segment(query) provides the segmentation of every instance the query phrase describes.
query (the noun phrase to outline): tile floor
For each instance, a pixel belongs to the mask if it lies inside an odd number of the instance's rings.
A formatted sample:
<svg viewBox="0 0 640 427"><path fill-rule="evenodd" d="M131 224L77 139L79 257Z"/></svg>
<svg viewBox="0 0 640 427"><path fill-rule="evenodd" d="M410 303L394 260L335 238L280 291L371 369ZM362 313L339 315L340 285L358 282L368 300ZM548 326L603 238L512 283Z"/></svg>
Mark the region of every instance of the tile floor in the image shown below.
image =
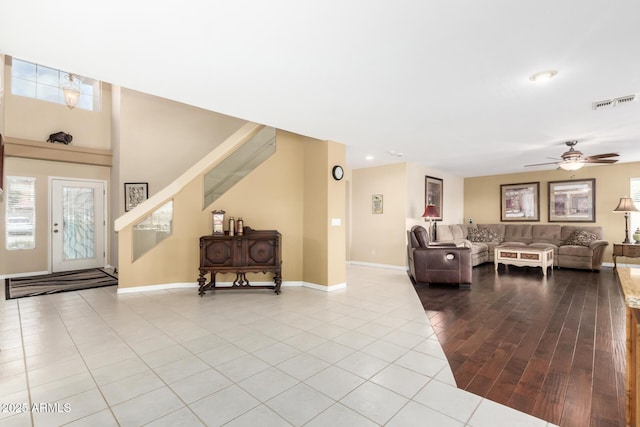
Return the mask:
<svg viewBox="0 0 640 427"><path fill-rule="evenodd" d="M269 291L221 292L200 298L194 288L118 295L113 287L7 301L0 301L0 426L202 426L379 426L549 426L545 422L456 388L450 368L405 271L351 265L348 269L347 289L327 293L306 288L286 287L278 297Z"/></svg>

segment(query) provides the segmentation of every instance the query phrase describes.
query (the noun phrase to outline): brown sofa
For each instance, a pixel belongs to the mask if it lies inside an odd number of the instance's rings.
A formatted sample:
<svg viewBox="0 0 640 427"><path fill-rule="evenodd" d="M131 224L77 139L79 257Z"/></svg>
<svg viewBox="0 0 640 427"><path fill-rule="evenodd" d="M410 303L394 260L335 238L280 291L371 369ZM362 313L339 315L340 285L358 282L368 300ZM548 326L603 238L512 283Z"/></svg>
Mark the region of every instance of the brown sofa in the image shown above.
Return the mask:
<svg viewBox="0 0 640 427"><path fill-rule="evenodd" d="M453 243L435 243L430 244L428 234L425 228L421 226L414 226L408 233L408 241L407 245L408 255L409 273L413 281L417 283L457 284L470 285L472 280L472 273L471 250L467 247L460 247Z"/></svg>
<svg viewBox="0 0 640 427"><path fill-rule="evenodd" d="M550 224L470 224L438 225L437 230L437 241L451 243L470 248L473 266L494 261L494 250L496 246L513 246L526 245L539 248L553 248L556 267L596 270L601 270L603 254L608 242L603 239L603 228L598 226L585 226Z"/></svg>

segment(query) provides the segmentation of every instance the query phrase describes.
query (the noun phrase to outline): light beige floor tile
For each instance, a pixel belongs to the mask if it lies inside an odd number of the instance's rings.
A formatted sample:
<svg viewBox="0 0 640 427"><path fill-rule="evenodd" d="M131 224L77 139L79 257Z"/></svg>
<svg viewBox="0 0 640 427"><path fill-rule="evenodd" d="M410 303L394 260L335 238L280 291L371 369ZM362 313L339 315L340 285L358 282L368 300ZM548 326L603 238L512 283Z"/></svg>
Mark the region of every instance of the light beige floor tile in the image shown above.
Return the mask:
<svg viewBox="0 0 640 427"><path fill-rule="evenodd" d="M138 358L137 354L125 344L123 343L114 347L110 347L100 352L87 354L81 352L86 364L91 370L95 370L99 368L129 359Z"/></svg>
<svg viewBox="0 0 640 427"><path fill-rule="evenodd" d="M263 402L298 384L300 382L295 378L274 367L271 367L260 372L239 382L238 385L258 399Z"/></svg>
<svg viewBox="0 0 640 427"><path fill-rule="evenodd" d="M439 342L435 339L428 338L424 340L414 347L413 346L413 350L444 360L447 360L446 355L443 350Z"/></svg>
<svg viewBox="0 0 640 427"><path fill-rule="evenodd" d="M211 395L232 384L232 382L213 368L208 369L170 384L170 388L183 400L187 403L192 403L204 397Z"/></svg>
<svg viewBox="0 0 640 427"><path fill-rule="evenodd" d="M288 427L292 425L269 408L264 405L260 405L229 422L225 427L254 427L258 426L263 427Z"/></svg>
<svg viewBox="0 0 640 427"><path fill-rule="evenodd" d="M374 427L379 425L339 403L336 403L324 411L314 418L304 426L311 427L341 426L358 427Z"/></svg>
<svg viewBox="0 0 640 427"><path fill-rule="evenodd" d="M40 385L31 387L31 397L33 402L54 402L79 393L95 389L97 386L89 372L82 372L82 373L50 382Z"/></svg>
<svg viewBox="0 0 640 427"><path fill-rule="evenodd" d="M391 364L372 377L370 381L386 388L408 398L412 398L432 379L428 377L394 364Z"/></svg>
<svg viewBox="0 0 640 427"><path fill-rule="evenodd" d="M128 400L162 387L165 385L152 371L148 370L102 386L100 388L109 405L113 406Z"/></svg>
<svg viewBox="0 0 640 427"><path fill-rule="evenodd" d="M152 368L155 368L164 365L189 357L193 357L193 353L180 345L176 344L148 353L139 356L148 365Z"/></svg>
<svg viewBox="0 0 640 427"><path fill-rule="evenodd" d="M327 362L333 364L346 357L355 352L355 350L351 348L336 342L332 341L327 342L322 344L307 351L307 353L311 355Z"/></svg>
<svg viewBox="0 0 640 427"><path fill-rule="evenodd" d="M358 376L336 366L331 366L319 372L306 380L304 383L323 393L329 397L337 401L364 383L364 379Z"/></svg>
<svg viewBox="0 0 640 427"><path fill-rule="evenodd" d="M185 407L176 411L175 411L145 425L145 427L178 427L176 426L191 427L204 426L204 425L189 408Z"/></svg>
<svg viewBox="0 0 640 427"><path fill-rule="evenodd" d="M16 415L29 410L29 395L25 385L25 388L21 390L13 392L8 392L4 390L0 389L0 404L4 405L0 413L0 421L8 418L12 418Z"/></svg>
<svg viewBox="0 0 640 427"><path fill-rule="evenodd" d="M221 373L235 382L238 382L268 368L268 364L260 359L250 354L249 354L232 361L216 366L216 369Z"/></svg>
<svg viewBox="0 0 640 427"><path fill-rule="evenodd" d="M464 424L443 414L414 402L410 402L405 406L385 425L389 427L422 427L427 426L450 427L463 427ZM496 423L494 427L499 426Z"/></svg>
<svg viewBox="0 0 640 427"><path fill-rule="evenodd" d="M254 408L261 403L236 385L232 385L212 395L206 397L191 404L190 407L195 414L207 425L215 426L223 424L232 420Z"/></svg>
<svg viewBox="0 0 640 427"><path fill-rule="evenodd" d="M398 345L382 340L378 340L366 346L359 351L366 353L380 359L384 360L389 363L393 362L406 353L407 349Z"/></svg>
<svg viewBox="0 0 640 427"><path fill-rule="evenodd" d="M385 424L388 421L409 401L398 394L370 382L366 382L341 399L340 403L381 425Z"/></svg>
<svg viewBox="0 0 640 427"><path fill-rule="evenodd" d="M283 343L277 343L261 349L253 353L253 355L258 357L266 362L271 365L276 365L297 355L301 353L301 351L293 347Z"/></svg>
<svg viewBox="0 0 640 427"><path fill-rule="evenodd" d="M365 379L369 379L388 365L390 363L360 351L358 351L339 361L336 365L337 366L361 377Z"/></svg>
<svg viewBox="0 0 640 427"><path fill-rule="evenodd" d="M415 401L464 423L468 422L471 415L476 409L482 400L482 398L469 392L450 385L439 382L434 380L428 383L413 399Z"/></svg>
<svg viewBox="0 0 640 427"><path fill-rule="evenodd" d="M368 335L377 339L381 338L386 335L392 332L395 329L388 327L373 323L366 323L361 326L355 329L355 331Z"/></svg>
<svg viewBox="0 0 640 427"><path fill-rule="evenodd" d="M67 358L60 362L50 364L44 367L28 371L29 383L30 387L34 387L40 385L79 374L85 373L89 372L79 354L75 356Z"/></svg>
<svg viewBox="0 0 640 427"><path fill-rule="evenodd" d="M91 371L97 384L100 386L137 374L147 371L149 371L149 367L139 358L135 357L116 362L93 370Z"/></svg>
<svg viewBox="0 0 640 427"><path fill-rule="evenodd" d="M119 404L112 407L114 413L119 423L124 426L139 426L160 418L185 406L180 399L167 387L163 387Z"/></svg>
<svg viewBox="0 0 640 427"><path fill-rule="evenodd" d="M68 424L65 424L65 427L84 427L88 426L111 427L119 427L119 425L115 419L111 411L107 409L103 410L79 419Z"/></svg>
<svg viewBox="0 0 640 427"><path fill-rule="evenodd" d="M326 339L332 339L337 337L349 331L349 329L339 326L331 324L323 324L308 331L313 334L317 335Z"/></svg>
<svg viewBox="0 0 640 427"><path fill-rule="evenodd" d="M418 352L411 350L399 358L395 363L406 368L427 376L434 377L443 367L447 366L447 361L440 359Z"/></svg>
<svg viewBox="0 0 640 427"><path fill-rule="evenodd" d="M527 427L546 427L547 423L542 420L489 400L483 399L469 421L467 426L474 427L492 427L496 426Z"/></svg>
<svg viewBox="0 0 640 427"><path fill-rule="evenodd" d="M20 427L31 426L31 416L29 412L21 412L19 413L7 412L5 413L0 413L0 427Z"/></svg>
<svg viewBox="0 0 640 427"><path fill-rule="evenodd" d="M303 353L277 365L278 368L301 381L306 379L329 366L329 363L326 362L305 353Z"/></svg>
<svg viewBox="0 0 640 427"><path fill-rule="evenodd" d="M208 335L201 336L197 338L186 341L181 341L182 346L190 351L195 354L197 354L229 343L225 340L215 335L211 334L206 334Z"/></svg>
<svg viewBox="0 0 640 427"><path fill-rule="evenodd" d="M32 408L32 414L35 427L48 427L56 425L62 425L101 411L107 408L107 405L97 388L67 397L56 402L33 402L39 405L43 405L35 412ZM55 404L53 409L47 404Z"/></svg>
<svg viewBox="0 0 640 427"><path fill-rule="evenodd" d="M306 351L319 345L329 340L313 333L306 332L287 338L283 342L301 351Z"/></svg>
<svg viewBox="0 0 640 427"><path fill-rule="evenodd" d="M178 360L165 365L160 366L153 369L156 374L166 383L170 384L187 377L210 368L211 367L196 356L189 357Z"/></svg>
<svg viewBox="0 0 640 427"><path fill-rule="evenodd" d="M335 401L304 384L299 384L264 403L279 415L294 425L302 425L310 420L335 403Z"/></svg>
<svg viewBox="0 0 640 427"><path fill-rule="evenodd" d="M232 344L227 344L199 353L197 356L209 365L213 367L234 360L249 353Z"/></svg>

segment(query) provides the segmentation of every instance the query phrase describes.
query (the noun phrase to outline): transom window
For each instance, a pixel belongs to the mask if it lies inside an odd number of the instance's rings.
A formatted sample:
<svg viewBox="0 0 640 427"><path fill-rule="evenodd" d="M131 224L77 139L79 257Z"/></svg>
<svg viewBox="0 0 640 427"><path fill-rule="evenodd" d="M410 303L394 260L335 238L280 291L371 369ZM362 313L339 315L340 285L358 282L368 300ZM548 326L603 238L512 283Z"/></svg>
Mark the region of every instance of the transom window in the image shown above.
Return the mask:
<svg viewBox="0 0 640 427"><path fill-rule="evenodd" d="M11 59L12 79L11 89L13 95L22 96L63 105L66 105L62 89L69 84L70 73L14 58ZM99 111L101 94L100 82L95 80L73 74L73 79L81 93L76 108L92 111Z"/></svg>

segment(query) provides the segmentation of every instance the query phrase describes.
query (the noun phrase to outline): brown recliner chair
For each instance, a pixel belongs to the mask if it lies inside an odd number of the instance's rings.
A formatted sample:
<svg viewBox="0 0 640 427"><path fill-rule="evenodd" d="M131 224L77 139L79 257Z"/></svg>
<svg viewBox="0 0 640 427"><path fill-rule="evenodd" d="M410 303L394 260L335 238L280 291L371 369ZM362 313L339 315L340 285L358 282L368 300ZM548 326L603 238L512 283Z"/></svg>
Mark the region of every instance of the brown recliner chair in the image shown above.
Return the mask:
<svg viewBox="0 0 640 427"><path fill-rule="evenodd" d="M445 244L429 243L428 231L423 226L415 226L408 232L408 255L409 273L413 281L417 283L458 284L471 286L472 278L472 257L470 248L464 247L457 247L451 243Z"/></svg>

